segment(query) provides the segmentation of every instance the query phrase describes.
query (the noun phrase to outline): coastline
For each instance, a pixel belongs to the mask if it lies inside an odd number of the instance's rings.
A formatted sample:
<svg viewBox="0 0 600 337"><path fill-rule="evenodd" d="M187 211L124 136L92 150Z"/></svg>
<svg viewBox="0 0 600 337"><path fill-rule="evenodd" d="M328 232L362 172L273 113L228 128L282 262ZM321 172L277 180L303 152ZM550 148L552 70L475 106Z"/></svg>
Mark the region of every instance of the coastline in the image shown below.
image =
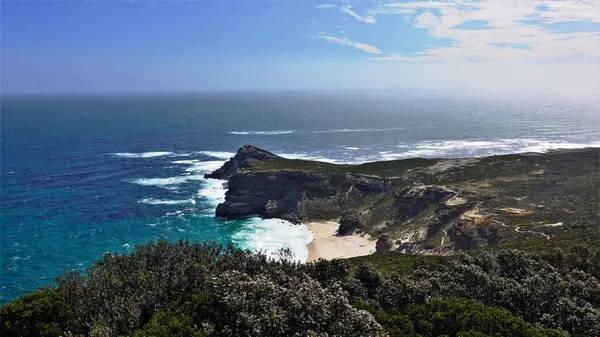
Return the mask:
<svg viewBox="0 0 600 337"><path fill-rule="evenodd" d="M339 226L338 222L330 221L313 221L304 223L313 234L313 240L306 246L308 250L308 257L306 262L311 262L321 258L325 259L346 258L368 255L375 252L376 241L372 239L368 234L357 234L341 236L337 236L336 232Z"/></svg>

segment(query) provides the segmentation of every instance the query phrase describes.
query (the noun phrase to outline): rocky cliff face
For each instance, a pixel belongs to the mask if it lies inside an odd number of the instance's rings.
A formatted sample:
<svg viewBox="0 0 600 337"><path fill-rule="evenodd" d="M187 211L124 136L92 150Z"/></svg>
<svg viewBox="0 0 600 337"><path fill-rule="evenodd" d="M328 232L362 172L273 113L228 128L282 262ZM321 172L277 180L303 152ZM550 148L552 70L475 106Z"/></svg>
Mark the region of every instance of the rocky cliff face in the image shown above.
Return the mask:
<svg viewBox="0 0 600 337"><path fill-rule="evenodd" d="M572 205L573 194L582 198L598 198L597 190L582 181L597 181L599 169L598 151L594 149L536 155L511 155L468 160L409 160L351 166L285 159L267 151L248 145L239 149L237 154L207 178L225 179L229 182L225 201L217 206L216 216L232 218L254 215L298 221L340 219L339 234L345 234L360 230L381 238L377 250L397 250L409 253L428 254L447 254L457 250L471 249L508 240L526 239L557 231L556 227L543 227L544 232L535 228L564 219L594 221L599 215L582 208L578 216L566 217L555 209L564 205L565 192ZM579 187L576 191L572 188L574 183Z"/></svg>
<svg viewBox="0 0 600 337"><path fill-rule="evenodd" d="M231 175L228 181L228 189L225 202L218 205L216 215L220 217L237 217L255 214L265 217L275 217L293 220L301 220L306 218L302 211L302 201L309 198L313 200L321 200L325 203L327 199L334 197L337 191L331 184L327 176L318 172L298 170L281 170L275 171L241 172Z"/></svg>
<svg viewBox="0 0 600 337"><path fill-rule="evenodd" d="M347 209L365 196L384 193L392 180L358 174L356 175L349 174L331 175L324 171L297 169L255 169L256 164L261 163L287 160L272 153L250 145L246 145L239 149L235 156L228 161L220 168L210 174L205 175L206 178L227 179L228 190L225 201L217 206L216 215L220 217L233 218L251 215L259 215L266 218L281 218L293 221L304 221L314 219L336 219Z"/></svg>

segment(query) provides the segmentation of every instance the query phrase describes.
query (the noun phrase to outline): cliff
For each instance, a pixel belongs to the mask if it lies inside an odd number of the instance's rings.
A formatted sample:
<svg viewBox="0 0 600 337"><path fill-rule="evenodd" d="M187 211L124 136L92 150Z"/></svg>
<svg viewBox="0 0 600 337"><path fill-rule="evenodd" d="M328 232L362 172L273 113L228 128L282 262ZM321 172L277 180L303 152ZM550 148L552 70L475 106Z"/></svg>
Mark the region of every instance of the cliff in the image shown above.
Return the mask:
<svg viewBox="0 0 600 337"><path fill-rule="evenodd" d="M281 218L296 222L314 220L340 220L340 234L363 231L380 238L377 250L396 250L407 253L430 254L448 254L458 250L472 249L493 244L533 240L537 245L542 240L566 241L575 232L582 231L589 235L597 235L600 226L599 189L599 149L556 151L543 154L532 153L465 159L411 159L353 165L341 165L312 161L286 159L254 146L247 145L220 168L205 177L227 180L229 188L224 202L217 206L216 216L232 218L256 214L266 218Z"/></svg>

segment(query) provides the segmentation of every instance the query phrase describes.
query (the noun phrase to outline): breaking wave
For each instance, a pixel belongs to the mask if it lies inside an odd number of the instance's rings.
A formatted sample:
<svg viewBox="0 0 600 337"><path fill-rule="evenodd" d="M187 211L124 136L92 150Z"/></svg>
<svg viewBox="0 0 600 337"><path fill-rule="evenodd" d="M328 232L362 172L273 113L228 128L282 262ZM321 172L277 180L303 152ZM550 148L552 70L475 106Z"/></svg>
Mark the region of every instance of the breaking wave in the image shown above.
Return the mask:
<svg viewBox="0 0 600 337"><path fill-rule="evenodd" d="M121 153L112 153L113 156L125 158L151 158L155 157L170 156L175 154L171 152L150 152L134 153L125 152Z"/></svg>
<svg viewBox="0 0 600 337"><path fill-rule="evenodd" d="M284 220L276 219L261 219L257 217L255 218L250 218L241 230L232 235L231 239L236 244L242 248L265 252L270 257L277 259L279 250L283 248L288 248L294 253L294 260L301 262L305 262L308 257L308 250L306 246L313 240L313 235L306 225L300 224L294 224Z"/></svg>
<svg viewBox="0 0 600 337"><path fill-rule="evenodd" d="M295 133L295 130L276 130L274 131L234 131L228 132L229 134L238 135L277 135L290 134Z"/></svg>
<svg viewBox="0 0 600 337"><path fill-rule="evenodd" d="M197 202L193 199L181 200L163 200L151 198L144 198L146 199L139 200L138 203L141 203L153 205L171 205L186 204L190 204L195 205L196 203Z"/></svg>

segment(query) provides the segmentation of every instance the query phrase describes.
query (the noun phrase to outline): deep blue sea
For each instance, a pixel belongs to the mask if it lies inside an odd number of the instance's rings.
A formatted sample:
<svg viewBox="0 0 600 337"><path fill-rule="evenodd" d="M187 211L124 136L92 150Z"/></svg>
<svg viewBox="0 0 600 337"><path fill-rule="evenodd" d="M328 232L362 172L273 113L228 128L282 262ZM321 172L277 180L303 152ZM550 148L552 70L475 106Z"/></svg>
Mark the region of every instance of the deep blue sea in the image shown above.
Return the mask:
<svg viewBox="0 0 600 337"><path fill-rule="evenodd" d="M67 269L84 269L108 251L131 252L136 244L163 238L173 241L178 239L231 241L243 247L271 252L289 246L301 261L307 255L305 246L312 238L305 226L254 218L233 221L214 218L214 209L225 193L221 182L203 179L203 174L218 167L242 145L253 144L288 157L353 163L414 157L464 157L600 145L600 96L523 96L501 97L410 92L357 92L290 93L211 93L182 95L42 96L3 96L1 102L1 248L0 303L4 303L38 287L52 284L52 278Z"/></svg>

